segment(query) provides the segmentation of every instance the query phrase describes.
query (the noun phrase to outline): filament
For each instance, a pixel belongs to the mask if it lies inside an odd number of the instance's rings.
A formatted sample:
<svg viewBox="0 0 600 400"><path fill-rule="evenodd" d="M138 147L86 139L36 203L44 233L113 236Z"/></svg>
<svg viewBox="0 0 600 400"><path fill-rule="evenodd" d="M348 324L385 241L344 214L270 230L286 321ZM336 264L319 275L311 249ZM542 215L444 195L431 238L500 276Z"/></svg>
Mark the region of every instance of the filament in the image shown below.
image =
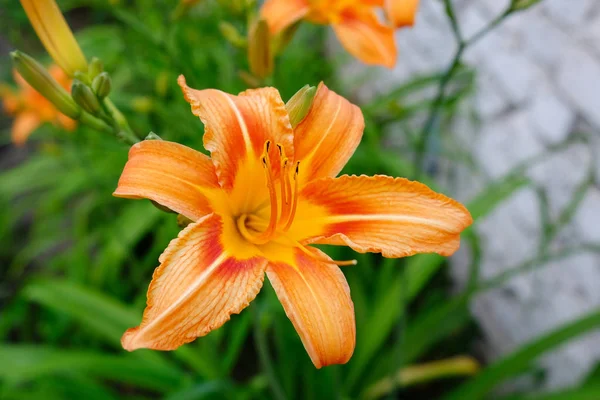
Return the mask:
<svg viewBox="0 0 600 400"><path fill-rule="evenodd" d="M291 210L287 217L287 221L283 229L284 231L288 231L291 226L294 219L297 207L298 189L298 181L299 167L300 163L299 160L296 164L294 175L294 188Z"/></svg>

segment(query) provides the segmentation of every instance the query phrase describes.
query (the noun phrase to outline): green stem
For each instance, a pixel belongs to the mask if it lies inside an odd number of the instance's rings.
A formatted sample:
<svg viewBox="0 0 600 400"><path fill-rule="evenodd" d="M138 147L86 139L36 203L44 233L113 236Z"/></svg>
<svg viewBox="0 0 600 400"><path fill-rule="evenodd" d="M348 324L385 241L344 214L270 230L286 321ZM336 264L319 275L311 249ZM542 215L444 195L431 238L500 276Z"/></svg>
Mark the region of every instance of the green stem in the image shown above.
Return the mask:
<svg viewBox="0 0 600 400"><path fill-rule="evenodd" d="M88 126L98 131L103 132L110 133L114 133L113 129L107 124L103 121L95 117L88 113L83 111L78 120L83 124Z"/></svg>
<svg viewBox="0 0 600 400"><path fill-rule="evenodd" d="M256 349L257 350L262 367L265 371L274 400L285 400L286 398L282 388L277 379L268 347L265 333L261 326L260 319L260 311L257 302L250 307L254 318L254 338Z"/></svg>
<svg viewBox="0 0 600 400"><path fill-rule="evenodd" d="M467 40L463 40L450 2L445 0L445 3L451 20L453 32L458 42L458 48L448 68L441 78L435 99L429 111L428 116L418 137L415 159L416 179L419 179L424 171L424 161L425 157L428 153L429 144L434 124L436 121L440 110L445 100L447 87L451 80L459 69L460 60L465 50L470 46L480 40L504 20L513 11L509 8Z"/></svg>
<svg viewBox="0 0 600 400"><path fill-rule="evenodd" d="M109 98L104 98L102 103L109 114L116 123L119 129L118 135L125 141L130 144L134 144L139 142L140 138L135 134L129 125L125 117Z"/></svg>

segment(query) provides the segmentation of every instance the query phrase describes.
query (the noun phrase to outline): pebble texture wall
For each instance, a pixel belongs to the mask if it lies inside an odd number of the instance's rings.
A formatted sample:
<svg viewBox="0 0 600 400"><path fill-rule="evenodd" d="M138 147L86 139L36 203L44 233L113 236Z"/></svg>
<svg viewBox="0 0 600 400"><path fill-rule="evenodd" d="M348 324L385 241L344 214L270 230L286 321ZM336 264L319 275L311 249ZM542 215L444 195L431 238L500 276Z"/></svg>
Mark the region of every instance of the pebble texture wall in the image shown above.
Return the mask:
<svg viewBox="0 0 600 400"><path fill-rule="evenodd" d="M507 20L467 52L464 60L477 71L476 93L452 133L475 159L479 172L475 173L466 168L459 169L457 183L452 190L457 197L467 200L488 181L500 177L522 161L539 155L544 160L526 172L534 184L519 191L477 226L482 246L482 279L490 278L534 257L543 243L543 209L551 219L556 219L571 201L578 187L585 187L582 199L571 221L562 228L548 246L550 250L591 242L600 243L600 186L597 179L589 185L582 186L594 171L600 177L600 0L543 0L540 4ZM486 334L485 353L493 359L540 335L582 315L600 306L600 256L593 253L579 252L561 260L547 263L534 271L517 277L501 288L481 295L471 310ZM404 82L412 77L446 69L457 47L441 0L423 0L414 29L398 32L397 40L400 50L399 64L392 72L381 68L374 77L375 90L385 91L391 82ZM585 375L600 358L600 333L589 335L560 349L541 360L542 365L548 367L548 386L553 387L570 385ZM508 0L454 0L459 22L464 37L470 37L505 9ZM467 277L463 268L468 252L462 251L457 257L453 274L459 286ZM576 135L584 140L552 151L557 145ZM349 76L365 70L354 62L343 70ZM466 116L476 114L478 121Z"/></svg>

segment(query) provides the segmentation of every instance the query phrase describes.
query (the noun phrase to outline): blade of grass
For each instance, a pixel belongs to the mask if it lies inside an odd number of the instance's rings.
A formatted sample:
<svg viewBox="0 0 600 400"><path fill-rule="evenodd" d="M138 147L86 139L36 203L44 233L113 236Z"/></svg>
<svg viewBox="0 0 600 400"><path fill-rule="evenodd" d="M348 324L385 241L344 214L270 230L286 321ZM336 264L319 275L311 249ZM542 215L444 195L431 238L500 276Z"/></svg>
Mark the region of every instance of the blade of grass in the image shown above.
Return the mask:
<svg viewBox="0 0 600 400"><path fill-rule="evenodd" d="M475 377L462 385L442 399L447 400L477 399L484 398L492 389L505 380L522 372L528 368L531 362L544 353L564 343L573 338L597 328L600 327L600 310L568 324L525 345L515 352L504 358L492 364Z"/></svg>

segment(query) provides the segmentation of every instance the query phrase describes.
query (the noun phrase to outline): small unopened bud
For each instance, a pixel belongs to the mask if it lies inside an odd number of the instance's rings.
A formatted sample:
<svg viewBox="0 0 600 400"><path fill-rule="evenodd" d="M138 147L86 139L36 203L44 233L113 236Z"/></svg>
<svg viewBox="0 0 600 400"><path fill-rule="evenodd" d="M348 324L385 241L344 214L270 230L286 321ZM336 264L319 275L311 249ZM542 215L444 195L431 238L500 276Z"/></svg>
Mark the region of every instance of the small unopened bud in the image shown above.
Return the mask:
<svg viewBox="0 0 600 400"><path fill-rule="evenodd" d="M176 212L172 210L167 207L162 205L159 203L152 200L151 199L151 203L158 209L164 212L171 213L176 213Z"/></svg>
<svg viewBox="0 0 600 400"><path fill-rule="evenodd" d="M78 80L74 80L72 85L71 92L72 97L74 101L86 111L93 115L98 115L101 111L101 107L97 97L94 94L90 88Z"/></svg>
<svg viewBox="0 0 600 400"><path fill-rule="evenodd" d="M110 94L111 89L112 85L111 78L107 72L102 72L95 77L92 82L92 89L98 98L102 99Z"/></svg>
<svg viewBox="0 0 600 400"><path fill-rule="evenodd" d="M93 57L89 64L88 69L88 75L90 79L93 79L104 71L104 67L102 62L99 58Z"/></svg>
<svg viewBox="0 0 600 400"><path fill-rule="evenodd" d="M74 74L74 79L76 79L88 86L91 85L91 81L92 82L87 72L77 71Z"/></svg>
<svg viewBox="0 0 600 400"><path fill-rule="evenodd" d="M220 31L224 38L230 42L233 45L237 47L243 48L247 46L247 40L239 32L233 25L227 22L220 22L219 27Z"/></svg>
<svg viewBox="0 0 600 400"><path fill-rule="evenodd" d="M179 226L179 227L184 228L188 226L189 224L193 222L193 221L186 217L180 214L177 217L177 222Z"/></svg>
<svg viewBox="0 0 600 400"><path fill-rule="evenodd" d="M300 25L300 22L297 22L288 27L278 34L275 38L273 48L273 52L275 55L281 53L293 38Z"/></svg>
<svg viewBox="0 0 600 400"><path fill-rule="evenodd" d="M248 59L251 73L255 76L262 79L266 78L271 74L273 67L273 57L271 47L269 29L266 21L262 19L255 23L249 34L248 47Z"/></svg>
<svg viewBox="0 0 600 400"><path fill-rule="evenodd" d="M74 119L78 119L81 114L81 109L73 100L69 94L48 72L43 66L34 59L26 54L19 51L12 51L11 56L14 67L27 83L53 104L55 105L58 110L67 116Z"/></svg>
<svg viewBox="0 0 600 400"><path fill-rule="evenodd" d="M145 140L162 140L162 138L158 135L155 133L151 131L144 139Z"/></svg>
<svg viewBox="0 0 600 400"><path fill-rule="evenodd" d="M527 9L536 4L540 2L542 0L512 0L509 10L512 11L521 11Z"/></svg>
<svg viewBox="0 0 600 400"><path fill-rule="evenodd" d="M313 86L305 85L289 99L286 105L286 109L288 112L292 127L296 127L307 115L311 108L316 94L317 88Z"/></svg>

